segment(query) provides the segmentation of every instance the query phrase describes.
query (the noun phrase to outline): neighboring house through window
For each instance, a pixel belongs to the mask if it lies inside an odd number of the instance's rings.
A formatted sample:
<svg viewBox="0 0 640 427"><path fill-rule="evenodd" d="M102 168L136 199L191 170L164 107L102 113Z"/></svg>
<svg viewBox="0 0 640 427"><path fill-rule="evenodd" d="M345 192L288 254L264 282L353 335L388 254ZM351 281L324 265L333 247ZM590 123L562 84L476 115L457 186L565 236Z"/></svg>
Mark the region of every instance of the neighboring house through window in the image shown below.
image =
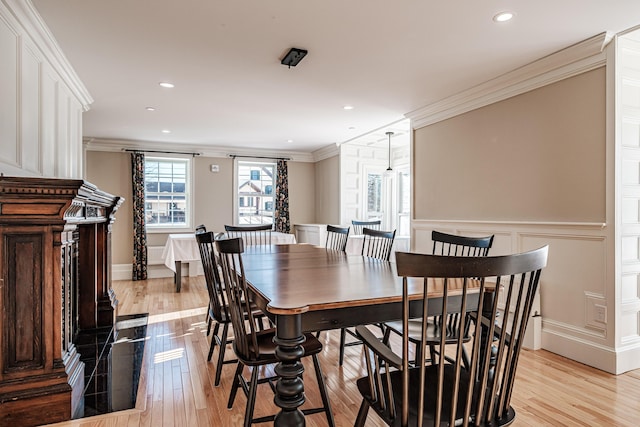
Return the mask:
<svg viewBox="0 0 640 427"><path fill-rule="evenodd" d="M237 224L272 224L274 212L274 192L276 165L274 162L265 162L237 161L237 198L238 202L236 206L237 210Z"/></svg>
<svg viewBox="0 0 640 427"><path fill-rule="evenodd" d="M191 194L190 168L191 158L175 158L145 157L145 203L146 225L148 230L158 230L190 228L191 220L190 198Z"/></svg>

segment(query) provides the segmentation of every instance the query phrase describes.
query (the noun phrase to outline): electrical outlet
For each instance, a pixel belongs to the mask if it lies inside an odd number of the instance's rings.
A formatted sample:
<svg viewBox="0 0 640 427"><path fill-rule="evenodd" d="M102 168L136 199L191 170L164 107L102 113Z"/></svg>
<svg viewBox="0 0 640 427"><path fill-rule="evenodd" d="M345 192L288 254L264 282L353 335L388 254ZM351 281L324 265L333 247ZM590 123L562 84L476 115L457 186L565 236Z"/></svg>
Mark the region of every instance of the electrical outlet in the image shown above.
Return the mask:
<svg viewBox="0 0 640 427"><path fill-rule="evenodd" d="M594 304L594 321L597 322L606 324L606 320L607 312L606 306L605 306L598 304Z"/></svg>

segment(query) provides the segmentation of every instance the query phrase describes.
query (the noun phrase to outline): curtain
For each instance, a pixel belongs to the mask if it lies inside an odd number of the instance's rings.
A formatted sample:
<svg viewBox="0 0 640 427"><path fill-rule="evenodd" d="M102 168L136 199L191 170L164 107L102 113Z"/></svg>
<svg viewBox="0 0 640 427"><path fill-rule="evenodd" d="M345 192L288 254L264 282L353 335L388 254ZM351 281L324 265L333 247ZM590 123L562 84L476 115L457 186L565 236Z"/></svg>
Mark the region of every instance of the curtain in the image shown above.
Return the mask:
<svg viewBox="0 0 640 427"><path fill-rule="evenodd" d="M275 227L275 231L286 233L290 233L289 203L288 196L288 173L287 162L284 160L277 160L277 168L276 179L277 177L275 196L275 210L274 215Z"/></svg>
<svg viewBox="0 0 640 427"><path fill-rule="evenodd" d="M147 279L147 239L145 225L145 181L144 177L145 163L144 153L140 152L133 152L131 157L132 161L133 219L133 265L132 280L143 280Z"/></svg>

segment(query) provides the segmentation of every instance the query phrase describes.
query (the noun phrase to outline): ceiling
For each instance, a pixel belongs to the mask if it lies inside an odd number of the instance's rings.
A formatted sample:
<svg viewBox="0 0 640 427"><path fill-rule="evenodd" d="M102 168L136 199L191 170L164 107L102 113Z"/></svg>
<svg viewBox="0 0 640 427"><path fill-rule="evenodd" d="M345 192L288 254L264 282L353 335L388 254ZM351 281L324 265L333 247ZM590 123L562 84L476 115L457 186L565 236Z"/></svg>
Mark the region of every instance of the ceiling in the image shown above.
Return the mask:
<svg viewBox="0 0 640 427"><path fill-rule="evenodd" d="M312 152L332 144L341 144L373 131L379 141L386 141L385 131L405 114L462 91L600 33L618 33L640 24L640 0L459 0L455 1L409 0L324 0L320 1L280 0L31 0L95 101L83 118L84 138L136 141L145 148L169 143L173 147L235 147L244 149ZM309 54L295 67L288 68L279 62L291 47L305 48ZM510 22L496 23L491 18L503 9L516 13ZM172 82L173 90L160 87L159 82Z"/></svg>

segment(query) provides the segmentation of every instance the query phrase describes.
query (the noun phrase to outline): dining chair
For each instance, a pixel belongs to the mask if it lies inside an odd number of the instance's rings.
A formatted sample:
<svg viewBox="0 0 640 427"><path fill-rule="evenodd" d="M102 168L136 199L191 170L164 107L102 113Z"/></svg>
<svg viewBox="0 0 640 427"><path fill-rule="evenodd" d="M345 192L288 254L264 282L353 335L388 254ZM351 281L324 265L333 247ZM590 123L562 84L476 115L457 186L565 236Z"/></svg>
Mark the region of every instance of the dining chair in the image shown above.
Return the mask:
<svg viewBox="0 0 640 427"><path fill-rule="evenodd" d="M365 227L363 230L363 244L361 254L366 257L385 261L389 260L395 236L396 230L390 231L374 230ZM340 336L339 365L343 366L345 347L360 345L363 343L357 337L353 328L341 328ZM384 335L385 332L384 324L381 323L377 325L381 330ZM346 339L348 334L357 340L347 342Z"/></svg>
<svg viewBox="0 0 640 427"><path fill-rule="evenodd" d="M195 230L195 234L197 234L202 233L207 231L206 228L206 226L204 224L200 224L196 226Z"/></svg>
<svg viewBox="0 0 640 427"><path fill-rule="evenodd" d="M211 324L215 322L213 333L211 340L207 361L211 361L214 349L217 343L219 349L214 382L217 387L220 383L221 375L221 371L224 364L237 363L236 359L225 360L226 346L234 341L229 334L229 327L231 323L228 307L216 260L216 254L214 248L215 238L221 236L222 232L216 235L212 232L202 232L196 234L196 239L198 243L209 299L207 319L207 337L211 329ZM259 329L264 329L263 325L264 317L263 313L253 304L250 308L257 325ZM247 313L243 317L248 318ZM219 330L222 325L222 331Z"/></svg>
<svg viewBox="0 0 640 427"><path fill-rule="evenodd" d="M335 250L345 252L349 235L350 227L340 227L329 225L327 225L327 235L325 245L325 249Z"/></svg>
<svg viewBox="0 0 640 427"><path fill-rule="evenodd" d="M269 382L273 389L273 383L277 378L267 378L259 379L259 367L279 363L276 354L276 346L273 341L275 336L275 329L257 330L250 307L250 302L242 257L244 250L244 241L240 237L215 241L219 256L219 261L224 280L226 293L235 336L233 343L233 348L239 362L234 377L228 403L228 409L232 408L238 389L241 387L247 397L244 422L244 426L247 427L254 423L274 421L275 415L253 419L253 412L259 383ZM333 415L329 401L322 371L318 359L318 355L322 350L322 345L318 339L310 333L305 333L305 342L301 344L304 357L311 356L312 358L323 406L319 408L304 409L302 412L306 415L324 412L330 427L335 425ZM251 377L248 384L242 373L245 366L251 369ZM248 313L248 321L245 321L244 313Z"/></svg>
<svg viewBox="0 0 640 427"><path fill-rule="evenodd" d="M409 253L396 253L397 274L402 277L403 296L402 303L402 322L407 325L410 314L409 304L416 303L411 290L422 293L420 331L424 336L431 327L428 311L436 309L446 316L455 297L455 310L475 313L481 333L474 333L470 342L466 344L460 333L450 349L451 358L440 357L437 363L426 364L424 351L414 367L409 361L409 334L402 334L401 354L396 353L372 334L366 327L358 326L355 330L364 343L367 376L357 380L357 387L363 398L355 423L356 427L365 426L369 409L373 409L389 426L504 426L514 421L515 411L510 405L519 357L542 270L547 262L548 246L525 253L493 257L475 257L443 256ZM466 345L472 349L469 368L463 367L462 348ZM429 298L428 285L442 290L442 296ZM497 318L501 302L514 309ZM446 337L442 334L440 345L444 348Z"/></svg>
<svg viewBox="0 0 640 427"><path fill-rule="evenodd" d="M379 230L381 226L381 220L365 221L352 220L353 232L354 235L362 235L364 227L375 230Z"/></svg>
<svg viewBox="0 0 640 427"><path fill-rule="evenodd" d="M441 335L445 335L445 344L455 343L460 334L466 342L470 339L469 335L472 319L463 313L457 312L451 312L446 316L435 316L429 320L432 326L427 331L427 335L424 342L430 353L431 361L435 361L436 356L441 353L435 349L439 346ZM469 256L478 257L487 256L492 245L494 236L480 237L471 237L449 234L433 230L432 235L432 254L442 256ZM420 345L422 338L420 334L421 319L416 319L408 322L410 342L416 345L416 357L419 357L424 346ZM402 336L403 326L401 321L385 322L385 334L384 341L388 342L390 333L394 332ZM463 361L468 365L468 357L463 347Z"/></svg>
<svg viewBox="0 0 640 427"><path fill-rule="evenodd" d="M263 224L261 225L225 225L225 230L228 237L231 238L241 237L244 241L245 245L249 246L258 245L271 245L273 224Z"/></svg>

